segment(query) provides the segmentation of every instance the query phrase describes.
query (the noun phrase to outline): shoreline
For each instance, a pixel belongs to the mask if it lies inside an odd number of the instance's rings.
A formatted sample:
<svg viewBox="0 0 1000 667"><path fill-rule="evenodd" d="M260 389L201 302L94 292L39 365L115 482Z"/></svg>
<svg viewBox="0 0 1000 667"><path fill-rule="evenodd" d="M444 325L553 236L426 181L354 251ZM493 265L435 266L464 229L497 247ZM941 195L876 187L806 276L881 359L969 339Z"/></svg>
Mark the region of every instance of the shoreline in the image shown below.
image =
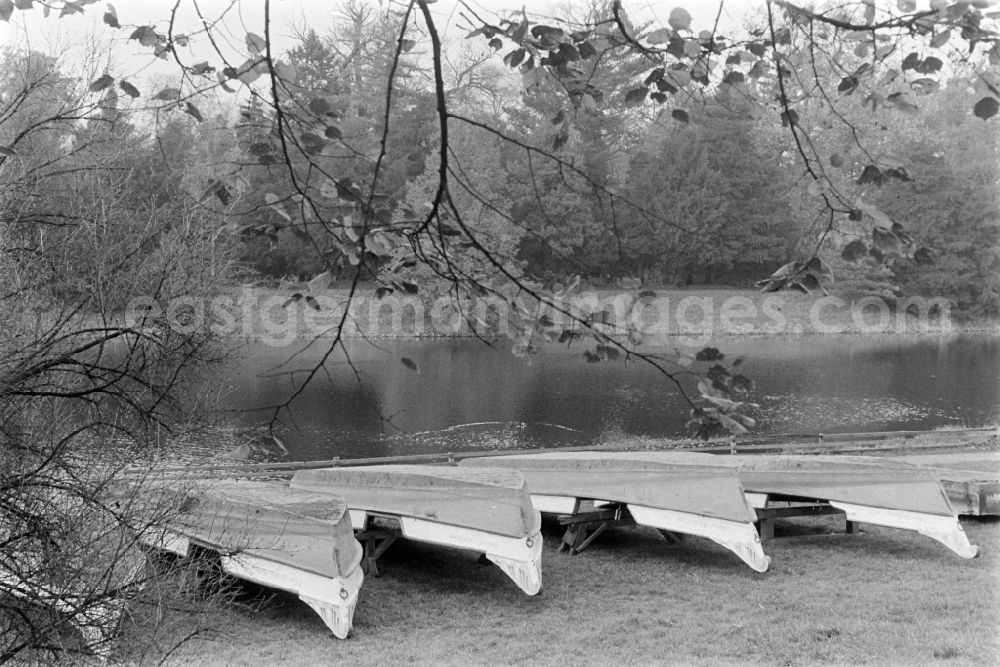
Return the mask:
<svg viewBox="0 0 1000 667"><path fill-rule="evenodd" d="M632 292L585 292L562 310L589 313L599 321L592 325L594 332L615 338L633 335L641 345L676 341L683 338L716 339L819 336L916 336L979 335L1000 336L1000 320L955 321L939 301L929 299L904 301L910 312L894 311L883 301L867 297L852 300L836 296L817 296L794 293L764 293L747 289L648 290L640 301ZM332 339L339 323L343 320L342 338L384 340L455 340L479 338L491 341L524 338L517 324L523 322L534 331L534 341L557 340L563 331L584 331L583 327L560 310L523 302L511 306L498 300L466 302L459 311L448 299L409 295L375 298L369 294L356 294L348 304L346 289L330 289L312 293L270 288L244 287L195 305L195 326L210 327L214 333L249 340L287 344L299 339ZM530 313L527 323L517 308ZM478 331L472 331L469 321L475 321ZM176 315L168 309L161 314Z"/></svg>

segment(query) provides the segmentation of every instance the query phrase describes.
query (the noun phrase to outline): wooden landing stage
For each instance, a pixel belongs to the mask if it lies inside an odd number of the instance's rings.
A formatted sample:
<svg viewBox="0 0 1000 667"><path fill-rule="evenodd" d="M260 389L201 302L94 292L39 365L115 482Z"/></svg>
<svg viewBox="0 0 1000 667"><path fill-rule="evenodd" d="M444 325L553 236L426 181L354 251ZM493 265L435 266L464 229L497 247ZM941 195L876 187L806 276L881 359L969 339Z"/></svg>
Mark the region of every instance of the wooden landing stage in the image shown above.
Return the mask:
<svg viewBox="0 0 1000 667"><path fill-rule="evenodd" d="M978 451L972 451L930 454L920 454L892 457L894 461L931 467L940 478L954 510L960 515L985 516L1000 516L1000 452Z"/></svg>
<svg viewBox="0 0 1000 667"><path fill-rule="evenodd" d="M919 466L932 469L941 482L956 514L970 516L1000 516L1000 428L983 428L927 431L760 437L697 449L713 453L837 455L848 459L859 456L875 457L904 466Z"/></svg>

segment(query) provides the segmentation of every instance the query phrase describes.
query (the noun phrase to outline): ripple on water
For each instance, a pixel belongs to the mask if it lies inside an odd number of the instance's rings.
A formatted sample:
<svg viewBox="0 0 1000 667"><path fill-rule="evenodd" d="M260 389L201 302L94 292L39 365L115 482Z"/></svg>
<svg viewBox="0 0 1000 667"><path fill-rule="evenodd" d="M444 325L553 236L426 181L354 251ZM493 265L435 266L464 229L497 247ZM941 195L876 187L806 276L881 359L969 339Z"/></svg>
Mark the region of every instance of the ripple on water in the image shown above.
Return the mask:
<svg viewBox="0 0 1000 667"><path fill-rule="evenodd" d="M870 431L907 425L926 420L949 420L959 422L959 418L950 415L944 410L893 397L805 396L800 395L792 396L769 395L758 398L759 407L754 410L758 418L758 431L764 433L804 433Z"/></svg>

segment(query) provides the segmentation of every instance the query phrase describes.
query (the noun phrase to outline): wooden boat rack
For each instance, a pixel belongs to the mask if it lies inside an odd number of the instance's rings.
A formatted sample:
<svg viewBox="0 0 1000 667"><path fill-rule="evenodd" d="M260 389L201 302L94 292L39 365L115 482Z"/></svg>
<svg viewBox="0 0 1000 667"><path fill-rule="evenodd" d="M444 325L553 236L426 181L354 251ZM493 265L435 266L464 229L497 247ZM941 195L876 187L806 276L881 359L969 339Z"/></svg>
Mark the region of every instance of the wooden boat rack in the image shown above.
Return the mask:
<svg viewBox="0 0 1000 667"><path fill-rule="evenodd" d="M802 517L811 517L827 515L839 515L845 517L845 529L844 534L856 534L858 530L856 522L846 519L846 512L823 501L787 501L768 498L763 507L754 507L757 517L756 526L761 540L768 540L775 539L775 519Z"/></svg>

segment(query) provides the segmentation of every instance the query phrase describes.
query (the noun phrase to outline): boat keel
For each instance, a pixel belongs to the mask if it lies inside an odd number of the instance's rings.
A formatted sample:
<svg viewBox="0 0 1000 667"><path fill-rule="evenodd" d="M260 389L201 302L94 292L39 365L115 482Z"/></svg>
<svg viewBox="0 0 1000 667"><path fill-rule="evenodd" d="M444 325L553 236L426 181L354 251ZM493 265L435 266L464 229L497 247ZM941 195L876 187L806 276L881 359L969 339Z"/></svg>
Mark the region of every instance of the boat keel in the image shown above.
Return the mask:
<svg viewBox="0 0 1000 667"><path fill-rule="evenodd" d="M297 594L299 598L313 609L338 639L345 639L350 633L359 592L364 576L360 564L346 577L328 577L247 553L238 553L233 555L220 554L220 564L223 571L235 577ZM142 540L151 546L171 552L183 557L187 556L192 542L186 536L159 529L155 535L145 535Z"/></svg>
<svg viewBox="0 0 1000 667"><path fill-rule="evenodd" d="M529 595L534 595L540 592L542 586L541 573L541 545L542 541L540 533L533 538L533 547L534 557L528 561L512 559L489 553L485 554L486 558L495 564L523 591Z"/></svg>
<svg viewBox="0 0 1000 667"><path fill-rule="evenodd" d="M957 517L928 514L901 510L887 509L829 500L830 505L845 512L847 520L914 531L938 541L963 558L975 558L978 554L978 547L970 543Z"/></svg>
<svg viewBox="0 0 1000 667"><path fill-rule="evenodd" d="M768 570L771 558L764 554L759 536L752 523L746 523L695 515L688 513L633 504L629 504L628 509L636 523L675 533L684 533L704 537L713 541L734 553L755 571L764 572Z"/></svg>
<svg viewBox="0 0 1000 667"><path fill-rule="evenodd" d="M536 595L541 589L541 563L542 541L540 532L524 538L508 537L462 527L409 517L398 517L401 529L405 538L456 548L461 548L484 553L489 560L494 563L522 590L529 595Z"/></svg>

